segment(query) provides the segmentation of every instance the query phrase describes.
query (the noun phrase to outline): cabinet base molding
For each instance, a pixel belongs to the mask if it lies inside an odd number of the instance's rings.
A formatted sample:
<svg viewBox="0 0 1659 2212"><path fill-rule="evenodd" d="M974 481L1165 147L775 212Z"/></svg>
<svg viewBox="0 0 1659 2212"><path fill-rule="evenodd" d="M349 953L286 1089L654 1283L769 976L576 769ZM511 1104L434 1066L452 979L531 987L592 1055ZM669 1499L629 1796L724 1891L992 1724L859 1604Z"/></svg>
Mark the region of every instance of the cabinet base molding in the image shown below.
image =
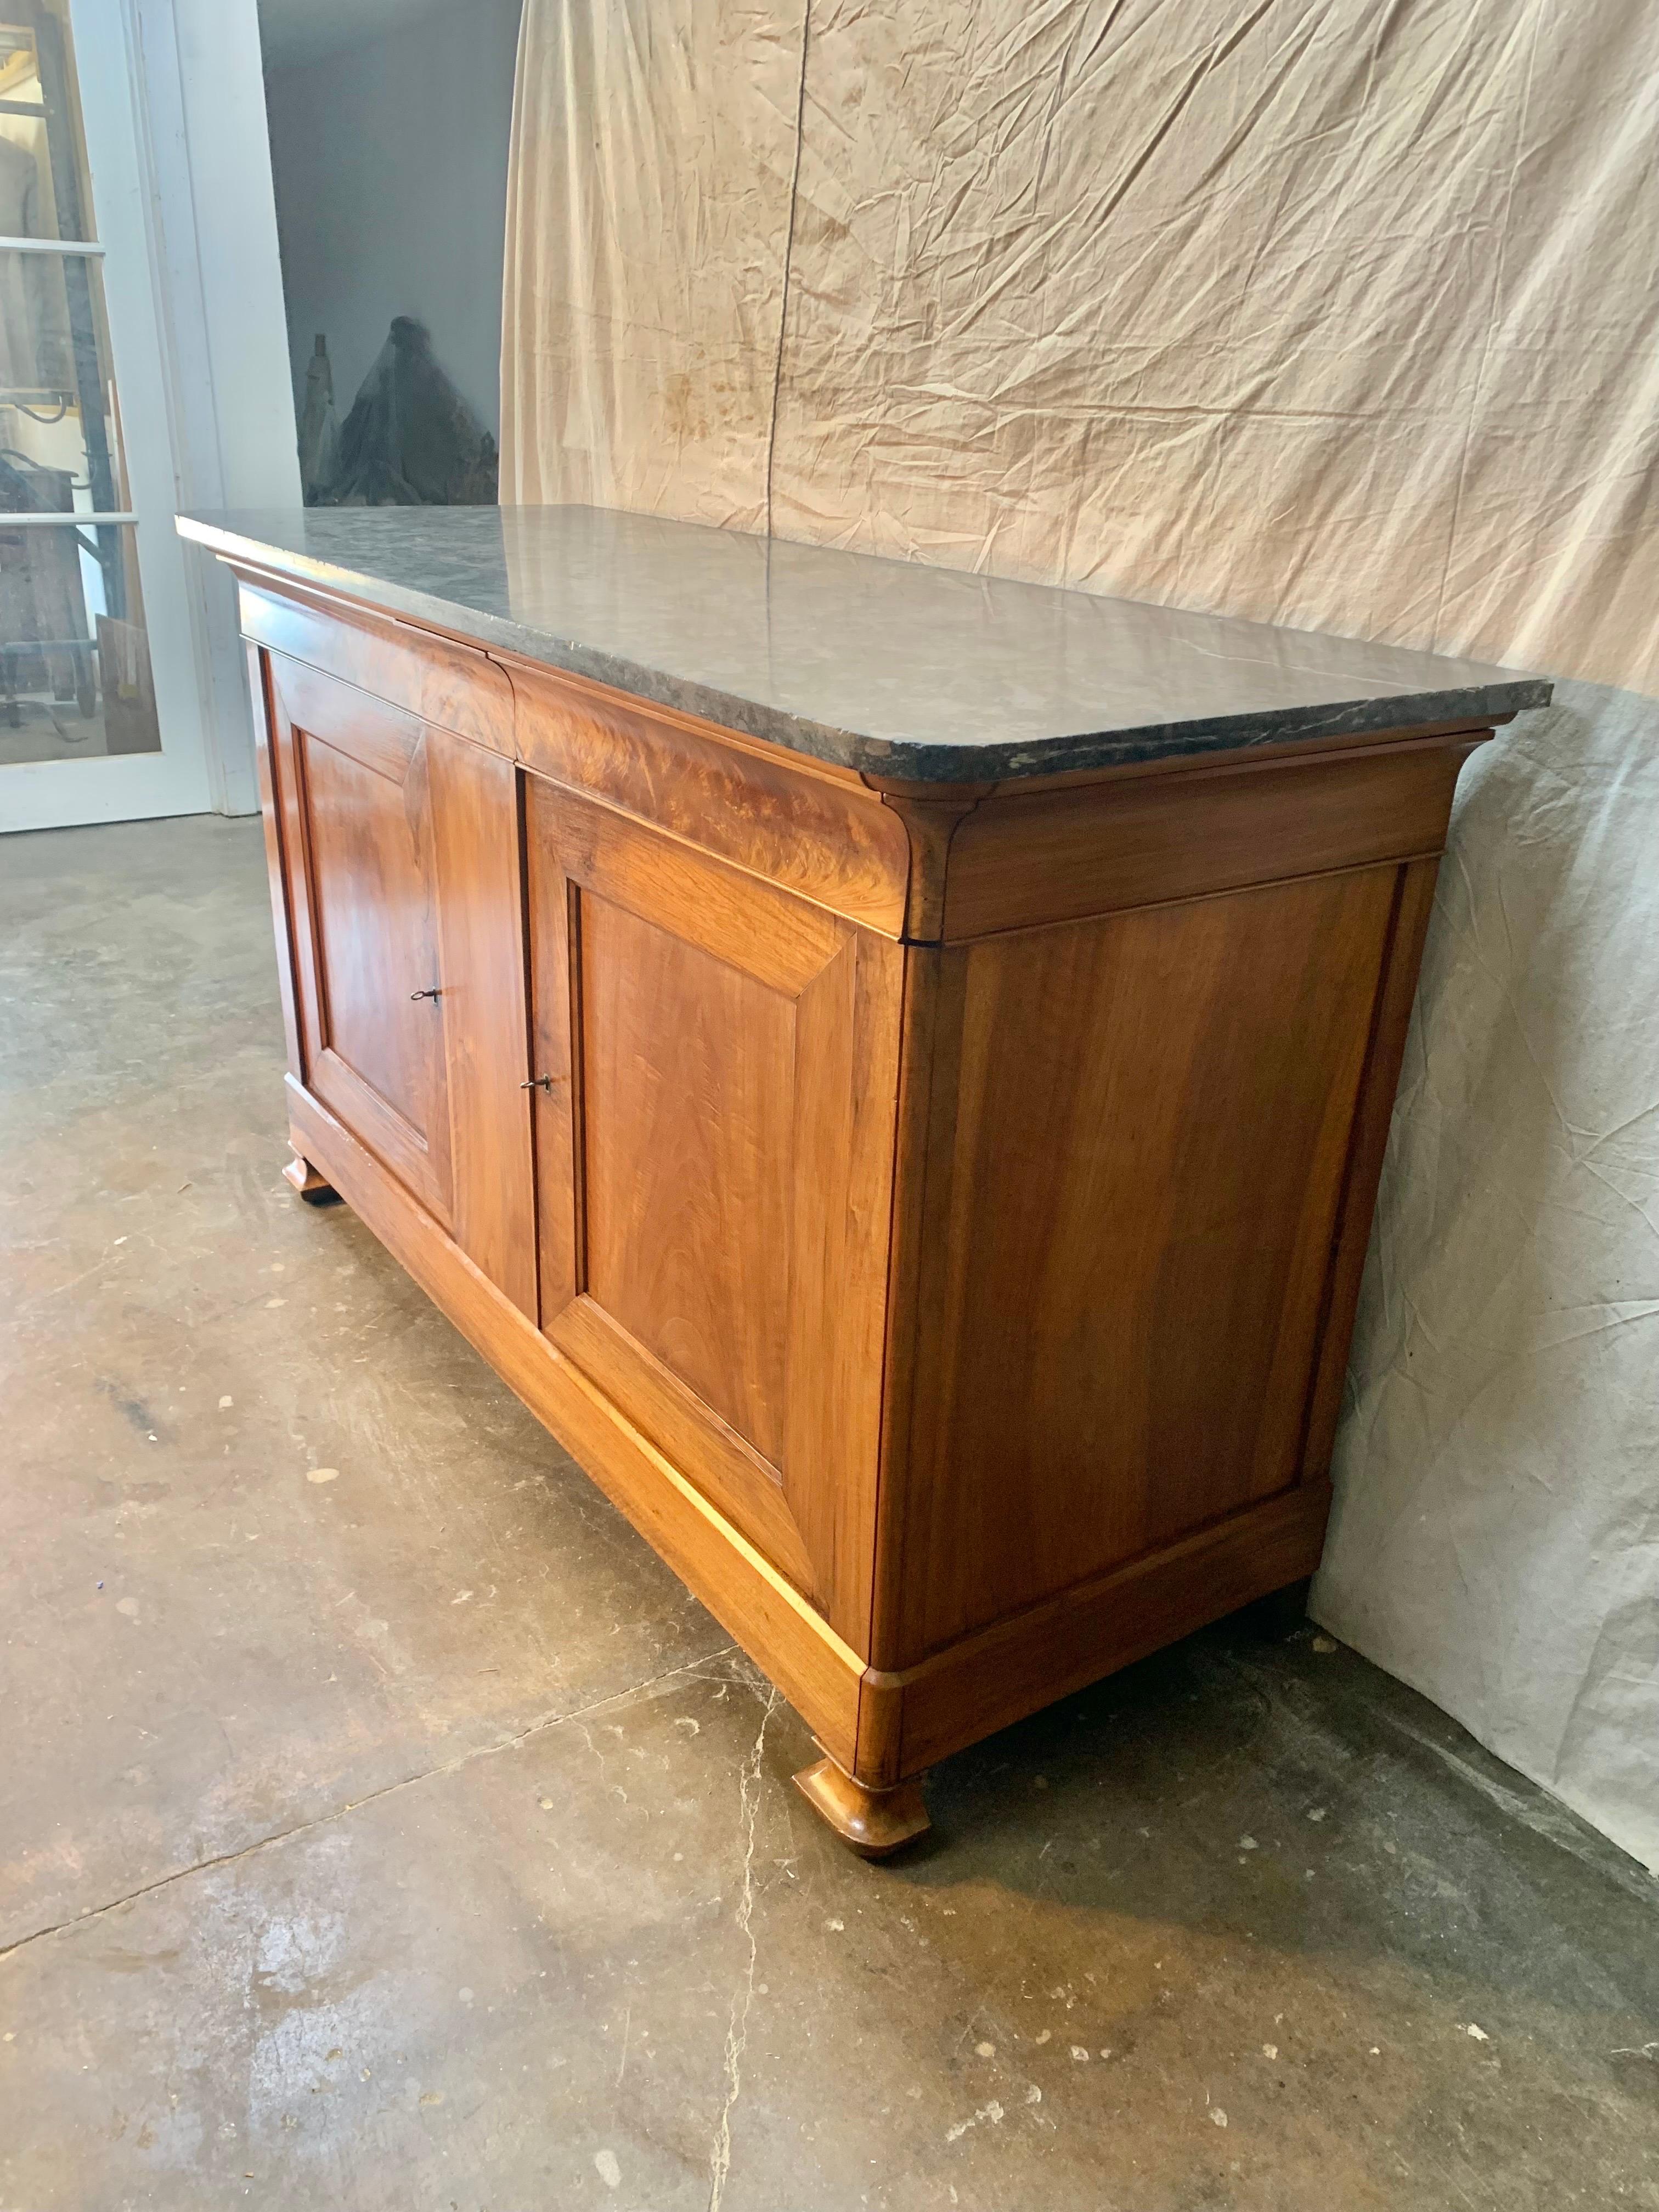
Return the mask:
<svg viewBox="0 0 1659 2212"><path fill-rule="evenodd" d="M884 1754L860 1756L856 1770L876 1784L913 1774L1031 1714L1312 1573L1319 1560L1330 1498L1328 1482L1310 1480L965 1637L901 1671L867 1670L864 1679L866 1715L886 1709ZM873 1732L867 1728L860 1741L862 1753Z"/></svg>
<svg viewBox="0 0 1659 2212"><path fill-rule="evenodd" d="M294 1156L282 1169L283 1176L302 1199L312 1204L325 1203L338 1197L333 1187L318 1170L313 1164L295 1149Z"/></svg>
<svg viewBox="0 0 1659 2212"><path fill-rule="evenodd" d="M931 1825L918 1782L913 1779L888 1788L872 1788L856 1780L828 1756L794 1775L795 1785L828 1825L858 1856L874 1860L890 1856L927 1832Z"/></svg>

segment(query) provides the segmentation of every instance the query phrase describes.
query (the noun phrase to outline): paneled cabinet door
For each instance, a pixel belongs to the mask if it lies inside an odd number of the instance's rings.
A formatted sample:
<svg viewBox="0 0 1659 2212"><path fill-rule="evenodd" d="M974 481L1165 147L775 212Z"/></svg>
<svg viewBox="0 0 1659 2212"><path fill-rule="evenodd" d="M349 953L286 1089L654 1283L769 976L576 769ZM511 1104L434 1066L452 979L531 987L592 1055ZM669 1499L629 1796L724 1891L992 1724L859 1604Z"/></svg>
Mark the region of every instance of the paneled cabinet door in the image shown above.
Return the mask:
<svg viewBox="0 0 1659 2212"><path fill-rule="evenodd" d="M299 1077L307 1088L412 1192L478 1265L527 1312L534 1313L533 1182L526 1082L528 1053L514 765L301 663L267 653L273 795L289 916Z"/></svg>
<svg viewBox="0 0 1659 2212"><path fill-rule="evenodd" d="M897 945L533 775L526 782L542 1329L859 1650L867 1643L902 957Z"/></svg>

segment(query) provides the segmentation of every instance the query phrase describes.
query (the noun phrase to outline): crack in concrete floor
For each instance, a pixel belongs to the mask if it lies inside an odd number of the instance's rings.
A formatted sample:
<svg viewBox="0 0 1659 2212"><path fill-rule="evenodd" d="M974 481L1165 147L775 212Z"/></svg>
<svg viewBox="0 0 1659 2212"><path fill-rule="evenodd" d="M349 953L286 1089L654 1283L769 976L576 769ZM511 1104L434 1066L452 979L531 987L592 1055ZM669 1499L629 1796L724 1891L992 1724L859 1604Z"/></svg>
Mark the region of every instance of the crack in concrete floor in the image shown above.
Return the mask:
<svg viewBox="0 0 1659 2212"><path fill-rule="evenodd" d="M452 1759L398 1778L325 1813L261 1836L231 1851L215 1855L166 1873L123 1895L27 1934L0 1948L0 1965L32 1946L65 1932L83 1928L128 1905L204 1873L237 1863L279 1844L335 1824L366 1807L431 1780L453 1775L480 1759L494 1757L563 1726L579 1726L593 1715L636 1698L669 1680L691 1675L737 1653L738 1646L729 1644L568 1711L547 1714L495 1742L475 1746Z"/></svg>
<svg viewBox="0 0 1659 2212"><path fill-rule="evenodd" d="M748 1947L744 1976L733 1994L723 2055L726 2091L711 2151L708 2212L720 2212L732 2163L731 2118L741 2092L741 2064L747 2041L747 2021L755 1991L758 1951L752 1923L756 1896L754 1873L762 1767L767 1729L779 1702L779 1692L770 1685L753 1747L739 1771L740 1824L744 1838L742 1886L735 1922Z"/></svg>

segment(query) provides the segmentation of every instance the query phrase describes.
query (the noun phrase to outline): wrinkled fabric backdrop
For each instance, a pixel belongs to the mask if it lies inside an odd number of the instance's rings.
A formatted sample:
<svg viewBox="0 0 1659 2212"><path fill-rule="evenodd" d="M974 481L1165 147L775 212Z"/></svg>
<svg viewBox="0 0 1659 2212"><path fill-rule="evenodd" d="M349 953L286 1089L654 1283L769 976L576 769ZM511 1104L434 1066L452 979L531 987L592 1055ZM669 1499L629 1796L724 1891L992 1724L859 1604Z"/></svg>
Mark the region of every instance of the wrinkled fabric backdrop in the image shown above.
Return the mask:
<svg viewBox="0 0 1659 2212"><path fill-rule="evenodd" d="M1659 1868L1659 10L1648 0L526 0L510 175L503 371L503 499L592 501L1503 661L1563 678L1557 708L1513 725L1464 772L1398 1105L1355 1343L1316 1618L1454 1713L1482 1741Z"/></svg>

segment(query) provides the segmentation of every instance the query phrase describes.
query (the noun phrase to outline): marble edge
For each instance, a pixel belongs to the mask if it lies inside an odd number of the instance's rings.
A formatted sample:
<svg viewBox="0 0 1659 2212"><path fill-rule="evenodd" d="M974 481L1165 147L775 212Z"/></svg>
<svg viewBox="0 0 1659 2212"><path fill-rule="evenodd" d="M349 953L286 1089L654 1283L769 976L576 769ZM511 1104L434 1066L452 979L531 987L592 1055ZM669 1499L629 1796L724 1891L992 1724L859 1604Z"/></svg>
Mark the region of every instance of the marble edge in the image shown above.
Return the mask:
<svg viewBox="0 0 1659 2212"><path fill-rule="evenodd" d="M960 745L877 738L803 717L477 609L181 514L174 517L178 534L217 555L482 644L756 738L871 776L919 782L969 782L1105 768L1468 719L1472 722L1544 707L1553 696L1551 679L1530 676L1431 692L1405 692L1106 731L1066 732L1033 741Z"/></svg>

